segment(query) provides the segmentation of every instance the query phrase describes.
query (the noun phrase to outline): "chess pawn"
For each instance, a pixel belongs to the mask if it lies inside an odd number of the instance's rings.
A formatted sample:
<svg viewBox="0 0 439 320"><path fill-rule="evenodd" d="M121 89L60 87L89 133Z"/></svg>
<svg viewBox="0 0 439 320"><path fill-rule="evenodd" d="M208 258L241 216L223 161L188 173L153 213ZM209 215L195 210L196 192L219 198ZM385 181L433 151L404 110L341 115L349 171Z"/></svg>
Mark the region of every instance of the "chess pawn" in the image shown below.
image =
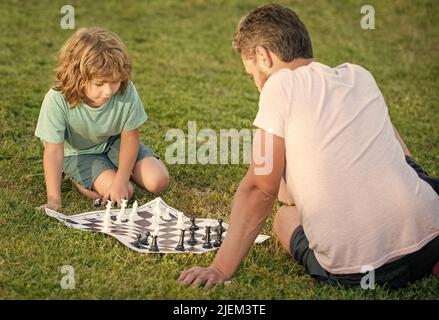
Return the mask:
<svg viewBox="0 0 439 320"><path fill-rule="evenodd" d="M212 248L210 232L211 232L211 228L210 226L206 226L206 233L204 238L205 240L205 242L202 247L206 249L208 249Z"/></svg>
<svg viewBox="0 0 439 320"><path fill-rule="evenodd" d="M181 231L179 241L175 249L175 250L180 251L185 251L184 244L185 229L181 229Z"/></svg>
<svg viewBox="0 0 439 320"><path fill-rule="evenodd" d="M110 213L112 201L110 200L107 201L106 210L104 214L105 223L104 225L103 232L108 232L111 222L111 211Z"/></svg>
<svg viewBox="0 0 439 320"><path fill-rule="evenodd" d="M144 237L140 239L140 242L141 244L146 246L150 244L149 243L148 239L150 235L150 233L151 232L147 231L144 236Z"/></svg>
<svg viewBox="0 0 439 320"><path fill-rule="evenodd" d="M134 224L134 216L138 215L137 214L137 212L138 204L137 199L134 203L130 214L128 223L130 224Z"/></svg>
<svg viewBox="0 0 439 320"><path fill-rule="evenodd" d="M133 244L133 246L137 248L141 248L141 241L140 243L141 234L137 234L136 236L136 240Z"/></svg>
<svg viewBox="0 0 439 320"><path fill-rule="evenodd" d="M193 231L199 230L199 226L197 226L195 222L195 218L193 217L189 220L191 221L191 225L189 229L190 231L194 230Z"/></svg>
<svg viewBox="0 0 439 320"><path fill-rule="evenodd" d="M196 245L198 242L195 237L195 230L190 230L190 239L188 240L188 244L192 246Z"/></svg>
<svg viewBox="0 0 439 320"><path fill-rule="evenodd" d="M158 236L156 235L155 234L152 238L152 243L149 249L149 251L156 252L160 251L159 250L157 243L157 240Z"/></svg>
<svg viewBox="0 0 439 320"><path fill-rule="evenodd" d="M127 222L128 220L129 219L124 219L125 217L125 210L127 206L128 202L128 200L126 199L122 199L120 214L120 215L122 222Z"/></svg>
<svg viewBox="0 0 439 320"><path fill-rule="evenodd" d="M215 237L215 241L213 245L215 248L216 246L216 248L221 246L222 242L222 236L220 234L216 234Z"/></svg>

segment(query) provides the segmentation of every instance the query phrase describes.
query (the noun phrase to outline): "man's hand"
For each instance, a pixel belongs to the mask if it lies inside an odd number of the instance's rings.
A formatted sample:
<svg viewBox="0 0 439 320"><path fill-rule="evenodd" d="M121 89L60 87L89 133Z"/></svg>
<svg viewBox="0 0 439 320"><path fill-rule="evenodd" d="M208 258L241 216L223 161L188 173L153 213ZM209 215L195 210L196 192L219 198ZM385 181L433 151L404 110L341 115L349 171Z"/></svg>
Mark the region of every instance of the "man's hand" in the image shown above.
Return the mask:
<svg viewBox="0 0 439 320"><path fill-rule="evenodd" d="M199 286L205 284L204 288L208 289L212 287L217 284L221 284L228 280L226 276L218 269L211 266L206 268L200 267L193 267L182 272L178 280L181 284L190 285L194 288Z"/></svg>

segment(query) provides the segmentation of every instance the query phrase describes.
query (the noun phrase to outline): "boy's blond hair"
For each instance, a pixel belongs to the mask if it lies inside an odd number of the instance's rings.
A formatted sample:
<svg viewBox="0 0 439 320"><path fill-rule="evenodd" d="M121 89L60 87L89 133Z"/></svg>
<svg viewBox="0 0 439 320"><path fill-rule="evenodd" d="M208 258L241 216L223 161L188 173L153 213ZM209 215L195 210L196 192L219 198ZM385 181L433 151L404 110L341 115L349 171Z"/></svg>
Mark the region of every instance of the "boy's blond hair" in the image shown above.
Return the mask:
<svg viewBox="0 0 439 320"><path fill-rule="evenodd" d="M66 42L59 53L54 89L62 92L72 108L88 100L84 92L85 87L87 83L94 79L102 79L106 81L121 81L119 92L124 93L131 79L132 62L124 45L117 35L104 29L98 28L82 28L73 34Z"/></svg>

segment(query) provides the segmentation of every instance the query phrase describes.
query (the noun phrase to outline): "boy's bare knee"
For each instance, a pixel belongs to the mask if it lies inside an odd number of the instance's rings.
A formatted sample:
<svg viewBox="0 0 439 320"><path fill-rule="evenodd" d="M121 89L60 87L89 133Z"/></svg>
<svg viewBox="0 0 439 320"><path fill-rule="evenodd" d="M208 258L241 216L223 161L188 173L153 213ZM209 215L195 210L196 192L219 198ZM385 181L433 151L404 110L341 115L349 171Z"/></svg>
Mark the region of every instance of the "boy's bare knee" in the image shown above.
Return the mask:
<svg viewBox="0 0 439 320"><path fill-rule="evenodd" d="M148 181L146 186L147 190L151 192L152 193L158 193L166 189L169 184L169 176L168 174L164 174L157 177L152 178Z"/></svg>

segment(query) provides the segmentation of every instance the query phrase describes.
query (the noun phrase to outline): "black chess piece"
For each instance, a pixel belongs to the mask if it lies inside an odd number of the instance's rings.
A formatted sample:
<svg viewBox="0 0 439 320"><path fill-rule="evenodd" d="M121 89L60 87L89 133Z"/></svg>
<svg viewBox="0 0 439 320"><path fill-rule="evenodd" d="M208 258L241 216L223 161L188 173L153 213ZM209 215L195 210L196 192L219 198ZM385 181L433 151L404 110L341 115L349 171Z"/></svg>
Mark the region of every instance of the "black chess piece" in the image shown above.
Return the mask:
<svg viewBox="0 0 439 320"><path fill-rule="evenodd" d="M153 236L152 237L152 243L149 249L149 251L158 252L159 250L157 243L157 239L158 237L159 236L155 235Z"/></svg>
<svg viewBox="0 0 439 320"><path fill-rule="evenodd" d="M141 248L140 242L141 234L137 234L136 236L136 240L133 244L133 246L135 246L137 248Z"/></svg>
<svg viewBox="0 0 439 320"><path fill-rule="evenodd" d="M150 235L150 233L151 232L147 231L144 236L144 237L140 239L140 244L145 245L145 246L149 245L149 243L148 239Z"/></svg>
<svg viewBox="0 0 439 320"><path fill-rule="evenodd" d="M94 207L98 207L102 205L102 200L99 198L95 199L94 200Z"/></svg>
<svg viewBox="0 0 439 320"><path fill-rule="evenodd" d="M199 230L199 226L197 226L195 222L195 218L194 217L190 219L191 223L192 223L189 229L190 231L194 230L193 231Z"/></svg>
<svg viewBox="0 0 439 320"><path fill-rule="evenodd" d="M198 242L195 237L195 230L190 230L190 239L188 240L188 244L192 246L193 246L198 243Z"/></svg>
<svg viewBox="0 0 439 320"><path fill-rule="evenodd" d="M175 249L175 250L180 251L185 251L184 243L185 229L181 229L181 231L179 241Z"/></svg>
<svg viewBox="0 0 439 320"><path fill-rule="evenodd" d="M206 233L204 238L205 240L205 242L202 247L206 249L208 249L212 248L211 238L210 234L211 232L211 228L210 226L206 226Z"/></svg>
<svg viewBox="0 0 439 320"><path fill-rule="evenodd" d="M222 226L223 222L223 219L219 218L221 219L218 219L218 226L215 227L215 232L218 234L222 235L224 233L225 229L223 225Z"/></svg>
<svg viewBox="0 0 439 320"><path fill-rule="evenodd" d="M222 243L223 238L222 235L218 234L216 234L215 237L215 241L213 245L215 247L220 247Z"/></svg>

